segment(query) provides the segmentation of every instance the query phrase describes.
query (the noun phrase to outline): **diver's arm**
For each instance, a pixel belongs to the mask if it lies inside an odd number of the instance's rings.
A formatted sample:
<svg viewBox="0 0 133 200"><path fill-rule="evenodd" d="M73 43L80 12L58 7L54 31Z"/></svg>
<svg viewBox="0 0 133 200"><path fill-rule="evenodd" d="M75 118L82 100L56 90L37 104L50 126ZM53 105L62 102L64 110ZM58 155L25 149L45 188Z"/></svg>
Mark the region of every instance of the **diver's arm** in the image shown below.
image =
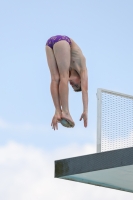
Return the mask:
<svg viewBox="0 0 133 200"><path fill-rule="evenodd" d="M85 59L83 59L82 64L81 73L80 71L81 83L82 96L83 108L83 114L82 114L80 119L81 121L83 117L84 121L84 126L87 127L88 115L88 73L87 71Z"/></svg>

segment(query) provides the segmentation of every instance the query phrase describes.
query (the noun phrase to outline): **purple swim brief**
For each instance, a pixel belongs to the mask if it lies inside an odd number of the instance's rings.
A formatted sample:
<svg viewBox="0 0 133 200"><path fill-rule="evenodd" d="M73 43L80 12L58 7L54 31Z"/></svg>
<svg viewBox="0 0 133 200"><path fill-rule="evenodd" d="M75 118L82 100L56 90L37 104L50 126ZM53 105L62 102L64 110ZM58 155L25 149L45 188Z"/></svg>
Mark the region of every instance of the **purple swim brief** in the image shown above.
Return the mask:
<svg viewBox="0 0 133 200"><path fill-rule="evenodd" d="M54 36L49 39L48 40L46 44L46 46L48 46L53 49L54 44L62 40L64 40L68 42L69 44L70 45L71 45L71 41L69 37L60 35L56 35L58 36Z"/></svg>

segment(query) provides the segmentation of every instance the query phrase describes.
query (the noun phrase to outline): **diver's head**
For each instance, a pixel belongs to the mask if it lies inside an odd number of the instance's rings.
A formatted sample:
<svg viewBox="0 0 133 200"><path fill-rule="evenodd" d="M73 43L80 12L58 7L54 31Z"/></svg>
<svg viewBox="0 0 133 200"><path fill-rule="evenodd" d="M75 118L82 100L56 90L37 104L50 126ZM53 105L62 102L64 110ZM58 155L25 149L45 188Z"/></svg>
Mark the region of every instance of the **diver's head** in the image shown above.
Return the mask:
<svg viewBox="0 0 133 200"><path fill-rule="evenodd" d="M70 84L74 90L76 92L81 91L81 80L79 75L75 70L71 70L70 72L69 79Z"/></svg>

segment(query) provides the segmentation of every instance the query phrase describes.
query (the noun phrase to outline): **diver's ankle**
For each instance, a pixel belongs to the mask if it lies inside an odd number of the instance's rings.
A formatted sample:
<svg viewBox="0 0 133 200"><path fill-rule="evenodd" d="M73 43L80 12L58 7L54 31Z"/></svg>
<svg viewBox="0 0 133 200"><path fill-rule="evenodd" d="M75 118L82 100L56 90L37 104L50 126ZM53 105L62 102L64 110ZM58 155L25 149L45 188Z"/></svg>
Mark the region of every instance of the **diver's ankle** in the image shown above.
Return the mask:
<svg viewBox="0 0 133 200"><path fill-rule="evenodd" d="M56 109L55 112L55 114L61 114L62 112L62 110L58 109L60 110Z"/></svg>
<svg viewBox="0 0 133 200"><path fill-rule="evenodd" d="M62 110L62 113L66 115L70 115L70 112L67 110L68 111L64 110L66 111Z"/></svg>

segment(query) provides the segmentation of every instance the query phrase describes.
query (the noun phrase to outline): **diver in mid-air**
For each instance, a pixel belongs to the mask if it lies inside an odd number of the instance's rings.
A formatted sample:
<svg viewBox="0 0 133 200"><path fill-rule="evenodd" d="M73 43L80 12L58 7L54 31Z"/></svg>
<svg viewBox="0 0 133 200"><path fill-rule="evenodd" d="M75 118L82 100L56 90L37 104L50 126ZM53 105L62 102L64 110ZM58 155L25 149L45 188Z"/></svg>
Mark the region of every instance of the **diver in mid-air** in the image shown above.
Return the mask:
<svg viewBox="0 0 133 200"><path fill-rule="evenodd" d="M58 123L60 122L63 126L68 127L72 127L76 126L71 116L69 111L68 98L68 81L73 88L75 92L82 91L83 111L80 120L84 119L84 127L87 127L88 111L88 76L86 64L86 60L79 46L70 38L66 36L62 35L52 36L47 42L46 45L46 52L48 64L51 74L51 93L55 108L55 112L51 125L52 126L54 130L59 128L58 127Z"/></svg>

